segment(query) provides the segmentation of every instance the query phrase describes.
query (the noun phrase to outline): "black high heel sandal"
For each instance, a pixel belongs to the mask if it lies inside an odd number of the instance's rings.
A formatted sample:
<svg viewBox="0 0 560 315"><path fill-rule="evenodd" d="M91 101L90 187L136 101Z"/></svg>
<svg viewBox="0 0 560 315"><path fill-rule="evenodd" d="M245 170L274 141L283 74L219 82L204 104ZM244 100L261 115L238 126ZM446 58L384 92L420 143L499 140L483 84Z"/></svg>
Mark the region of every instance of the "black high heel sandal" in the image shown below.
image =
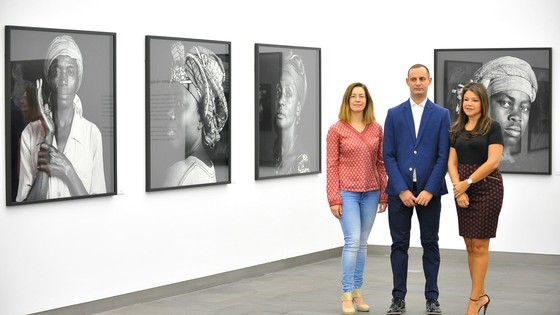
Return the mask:
<svg viewBox="0 0 560 315"><path fill-rule="evenodd" d="M479 296L479 300L484 297L487 297L488 299L488 301L483 305L479 308L478 312L480 312L480 310L483 306L484 308L484 313L482 314L486 314L487 309L491 300L489 296L486 294Z"/></svg>
<svg viewBox="0 0 560 315"><path fill-rule="evenodd" d="M470 298L471 301L476 302L480 301L481 298L486 297L488 298L488 300L484 305L480 306L477 312L477 314L479 313L482 308L484 308L484 312L483 314L485 315L491 299L490 298L487 294L483 294L485 295L481 295L477 300Z"/></svg>

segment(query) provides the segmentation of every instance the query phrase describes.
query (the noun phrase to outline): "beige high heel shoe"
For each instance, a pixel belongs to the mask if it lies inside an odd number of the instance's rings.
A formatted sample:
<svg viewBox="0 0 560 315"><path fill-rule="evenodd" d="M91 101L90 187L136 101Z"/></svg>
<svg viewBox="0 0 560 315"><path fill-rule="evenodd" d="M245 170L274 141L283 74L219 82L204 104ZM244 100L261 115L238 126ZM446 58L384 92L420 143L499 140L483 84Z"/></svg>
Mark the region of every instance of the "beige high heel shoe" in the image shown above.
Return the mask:
<svg viewBox="0 0 560 315"><path fill-rule="evenodd" d="M358 311L363 312L369 312L370 308L371 307L367 304L364 301L361 289L356 289L352 291L352 295L356 304L357 308ZM363 303L357 303L359 302L355 299L357 298L362 300L360 301Z"/></svg>
<svg viewBox="0 0 560 315"><path fill-rule="evenodd" d="M344 303L345 301L349 301L353 302L353 297L352 292L344 292L342 295L342 311L343 315L354 315L355 313L355 309L353 304L352 302L351 307L344 307Z"/></svg>

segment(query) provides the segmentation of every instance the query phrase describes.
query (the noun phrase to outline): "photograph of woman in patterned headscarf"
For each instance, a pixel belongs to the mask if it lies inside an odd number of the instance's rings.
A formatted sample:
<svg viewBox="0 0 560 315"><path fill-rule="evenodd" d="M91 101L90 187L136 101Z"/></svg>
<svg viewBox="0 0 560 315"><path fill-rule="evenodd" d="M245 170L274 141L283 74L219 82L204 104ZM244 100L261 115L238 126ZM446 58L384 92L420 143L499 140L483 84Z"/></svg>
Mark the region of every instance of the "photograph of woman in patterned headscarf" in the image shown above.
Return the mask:
<svg viewBox="0 0 560 315"><path fill-rule="evenodd" d="M187 53L182 42L173 41L170 48L173 61L169 86L171 94L172 109L168 112L169 122L167 134L174 149L184 154L179 161L175 161L165 172L163 186L170 187L217 183L217 178L215 166L210 154L221 139L221 133L228 119L228 103L223 86L226 80L226 71L221 59L212 51L204 47L195 45Z"/></svg>
<svg viewBox="0 0 560 315"><path fill-rule="evenodd" d="M473 81L483 84L487 89L490 96L490 114L492 118L500 123L503 131L504 145L502 161L512 163L516 163L515 154L520 152L521 140L527 129L531 112L532 103L535 101L537 95L538 87L537 79L534 72L529 63L519 58L508 56L503 56L487 62L475 72Z"/></svg>
<svg viewBox="0 0 560 315"><path fill-rule="evenodd" d="M275 97L276 112L275 121L275 129L277 136L273 148L273 155L275 163L275 174L280 175L303 173L310 173L310 158L299 138L300 124L305 103L307 91L307 78L304 65L301 57L291 51L284 56L281 71L281 77L276 86Z"/></svg>
<svg viewBox="0 0 560 315"><path fill-rule="evenodd" d="M90 195L106 193L103 159L102 135L96 125L83 117L82 101L78 95L84 71L82 54L74 38L68 35L62 35L53 39L47 51L44 63L45 83L41 79L37 80L37 97L40 120L30 121L22 133L20 147L19 183L16 202ZM43 102L43 83L48 93Z"/></svg>

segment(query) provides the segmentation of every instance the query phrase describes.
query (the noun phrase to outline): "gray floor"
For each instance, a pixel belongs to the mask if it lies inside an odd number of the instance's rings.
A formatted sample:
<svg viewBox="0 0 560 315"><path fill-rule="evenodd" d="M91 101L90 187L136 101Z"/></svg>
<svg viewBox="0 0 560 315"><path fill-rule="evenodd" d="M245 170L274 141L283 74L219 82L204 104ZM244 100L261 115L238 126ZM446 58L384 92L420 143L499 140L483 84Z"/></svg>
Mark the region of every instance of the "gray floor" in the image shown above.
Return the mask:
<svg viewBox="0 0 560 315"><path fill-rule="evenodd" d="M337 257L234 282L184 294L104 312L97 314L108 315L124 315L163 314L208 315L212 314L235 315L263 315L286 314L297 315L340 314L340 259ZM486 285L487 292L492 298L487 314L493 315L500 314L560 315L560 257L552 255L531 255L523 254L491 253L491 258ZM460 315L465 313L470 287L470 281L464 251L442 251L442 261L439 280L441 305L444 314ZM366 300L372 308L369 314L383 314L390 303L392 280L389 258L386 251L374 253L370 250L363 289ZM406 315L416 315L425 314L423 291L424 282L421 263L421 253L412 251L410 258Z"/></svg>

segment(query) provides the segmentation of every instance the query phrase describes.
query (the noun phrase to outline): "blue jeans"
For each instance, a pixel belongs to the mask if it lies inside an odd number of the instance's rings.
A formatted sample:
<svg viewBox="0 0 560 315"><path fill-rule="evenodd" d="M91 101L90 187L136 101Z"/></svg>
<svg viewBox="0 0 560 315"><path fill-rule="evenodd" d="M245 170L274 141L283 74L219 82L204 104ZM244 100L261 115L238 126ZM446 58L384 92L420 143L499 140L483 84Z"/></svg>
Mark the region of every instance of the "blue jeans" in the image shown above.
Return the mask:
<svg viewBox="0 0 560 315"><path fill-rule="evenodd" d="M344 236L344 245L342 253L342 286L344 292L349 292L355 289L361 288L363 283L363 276L367 253L368 238L374 222L379 202L380 195L380 191L376 190L375 191L359 192L341 191L342 205L342 214L340 222Z"/></svg>

